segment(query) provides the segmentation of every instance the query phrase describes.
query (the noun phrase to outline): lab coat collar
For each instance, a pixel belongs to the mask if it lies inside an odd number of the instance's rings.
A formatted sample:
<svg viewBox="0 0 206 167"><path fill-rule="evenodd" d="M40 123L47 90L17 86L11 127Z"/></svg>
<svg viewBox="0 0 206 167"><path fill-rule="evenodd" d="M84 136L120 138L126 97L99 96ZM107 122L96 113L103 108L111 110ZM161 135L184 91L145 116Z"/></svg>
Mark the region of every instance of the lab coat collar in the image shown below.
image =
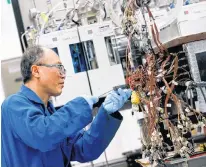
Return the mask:
<svg viewBox="0 0 206 167"><path fill-rule="evenodd" d="M24 85L22 85L20 91L20 92L26 96L26 97L32 101L33 101L37 103L44 104L43 102L37 94L29 88Z"/></svg>

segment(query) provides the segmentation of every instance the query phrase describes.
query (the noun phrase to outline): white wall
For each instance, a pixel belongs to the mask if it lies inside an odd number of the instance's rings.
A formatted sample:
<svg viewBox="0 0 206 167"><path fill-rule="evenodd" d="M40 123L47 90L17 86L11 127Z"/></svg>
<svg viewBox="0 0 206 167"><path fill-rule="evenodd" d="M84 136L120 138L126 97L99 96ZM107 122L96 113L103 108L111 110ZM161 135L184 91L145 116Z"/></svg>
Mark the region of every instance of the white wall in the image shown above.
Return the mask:
<svg viewBox="0 0 206 167"><path fill-rule="evenodd" d="M17 29L13 11L12 5L7 3L7 0L0 0L0 43L0 59L1 61L7 59L20 56L22 53L19 39ZM2 79L0 79L0 105L1 105L5 97L4 96L2 84ZM1 130L1 118L0 120L0 132ZM0 113L0 118L1 116L1 111ZM0 147L0 152L1 150L1 145ZM1 157L0 155L0 159L1 161ZM1 73L1 69L0 71Z"/></svg>
<svg viewBox="0 0 206 167"><path fill-rule="evenodd" d="M1 10L0 8L1 14L1 32L0 41L1 39L0 46L0 61L16 57L18 57L22 55L22 52L18 34L16 23L14 16L12 5L7 3L7 0L2 0L1 3ZM1 104L4 98L3 90L2 86L2 82L0 80L0 104Z"/></svg>
<svg viewBox="0 0 206 167"><path fill-rule="evenodd" d="M7 3L7 0L3 0L2 3L1 18L2 16L2 23L1 27L2 31L2 36L1 55L0 53L1 60L7 59L15 57L19 57L22 53L19 39L17 29L16 22L14 16L12 5Z"/></svg>

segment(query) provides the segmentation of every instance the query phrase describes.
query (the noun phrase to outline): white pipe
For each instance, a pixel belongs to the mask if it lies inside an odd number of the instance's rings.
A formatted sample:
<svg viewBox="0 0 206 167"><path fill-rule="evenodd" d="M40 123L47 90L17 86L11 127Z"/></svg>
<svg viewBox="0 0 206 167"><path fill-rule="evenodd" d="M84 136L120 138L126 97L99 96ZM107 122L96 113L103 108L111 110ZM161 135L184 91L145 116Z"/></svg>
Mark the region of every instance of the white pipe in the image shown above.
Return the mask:
<svg viewBox="0 0 206 167"><path fill-rule="evenodd" d="M160 30L163 29L168 26L176 20L183 6L183 0L176 0L175 8L173 9L171 9L172 14L168 17L167 15L158 25L157 23L157 25Z"/></svg>
<svg viewBox="0 0 206 167"><path fill-rule="evenodd" d="M29 31L25 31L21 36L21 41L23 46L24 52L26 49L25 43L23 38L28 32Z"/></svg>
<svg viewBox="0 0 206 167"><path fill-rule="evenodd" d="M37 31L40 31L40 26L39 19L41 14L39 13L38 12L35 18L35 22L37 29Z"/></svg>
<svg viewBox="0 0 206 167"><path fill-rule="evenodd" d="M66 8L60 8L62 9L58 9L54 12L59 12L67 10Z"/></svg>
<svg viewBox="0 0 206 167"><path fill-rule="evenodd" d="M111 19L116 26L121 27L121 22L119 18L118 16L117 18L117 13L116 15L113 9L113 0L107 0L105 4L105 6L108 6L106 8L110 9L109 10L109 14Z"/></svg>
<svg viewBox="0 0 206 167"><path fill-rule="evenodd" d="M65 16L63 17L57 27L57 31L59 29L64 20L65 17L66 19L67 14L74 10L74 9L69 10L71 11L66 12Z"/></svg>
<svg viewBox="0 0 206 167"><path fill-rule="evenodd" d="M52 8L46 16L49 18L49 17L53 11L61 5L64 4L68 4L64 1L63 1L61 2L60 2ZM42 35L44 30L45 24L46 26L46 21L44 21L43 26L42 24L41 30L39 34ZM75 7L71 8L68 8L67 6L67 9L72 9Z"/></svg>

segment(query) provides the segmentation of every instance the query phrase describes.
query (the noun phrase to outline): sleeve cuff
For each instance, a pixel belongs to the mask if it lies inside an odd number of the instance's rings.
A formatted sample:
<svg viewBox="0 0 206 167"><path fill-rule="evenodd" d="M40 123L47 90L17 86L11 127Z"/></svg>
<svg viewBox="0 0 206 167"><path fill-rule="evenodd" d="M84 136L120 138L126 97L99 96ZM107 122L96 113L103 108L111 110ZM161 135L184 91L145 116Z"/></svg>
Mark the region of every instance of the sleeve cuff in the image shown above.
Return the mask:
<svg viewBox="0 0 206 167"><path fill-rule="evenodd" d="M123 120L123 116L121 115L119 111L118 111L116 112L115 112L111 114L110 115L114 118L118 119L119 120Z"/></svg>

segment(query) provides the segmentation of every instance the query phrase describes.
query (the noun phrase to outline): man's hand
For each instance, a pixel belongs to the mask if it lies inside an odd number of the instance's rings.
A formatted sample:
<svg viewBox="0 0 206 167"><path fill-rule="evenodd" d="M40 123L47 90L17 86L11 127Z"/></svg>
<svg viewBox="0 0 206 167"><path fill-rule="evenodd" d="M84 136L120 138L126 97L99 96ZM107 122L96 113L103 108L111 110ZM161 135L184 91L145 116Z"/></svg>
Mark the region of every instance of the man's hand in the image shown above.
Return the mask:
<svg viewBox="0 0 206 167"><path fill-rule="evenodd" d="M99 98L95 96L90 96L84 95L86 96L82 96L88 103L91 109L93 109L93 105L99 101Z"/></svg>
<svg viewBox="0 0 206 167"><path fill-rule="evenodd" d="M126 89L122 90L120 87L117 92L113 91L110 93L108 95L105 99L104 103L103 101L103 105L104 109L109 113L107 114L111 114L117 111L121 108L131 95L132 92L131 89Z"/></svg>

